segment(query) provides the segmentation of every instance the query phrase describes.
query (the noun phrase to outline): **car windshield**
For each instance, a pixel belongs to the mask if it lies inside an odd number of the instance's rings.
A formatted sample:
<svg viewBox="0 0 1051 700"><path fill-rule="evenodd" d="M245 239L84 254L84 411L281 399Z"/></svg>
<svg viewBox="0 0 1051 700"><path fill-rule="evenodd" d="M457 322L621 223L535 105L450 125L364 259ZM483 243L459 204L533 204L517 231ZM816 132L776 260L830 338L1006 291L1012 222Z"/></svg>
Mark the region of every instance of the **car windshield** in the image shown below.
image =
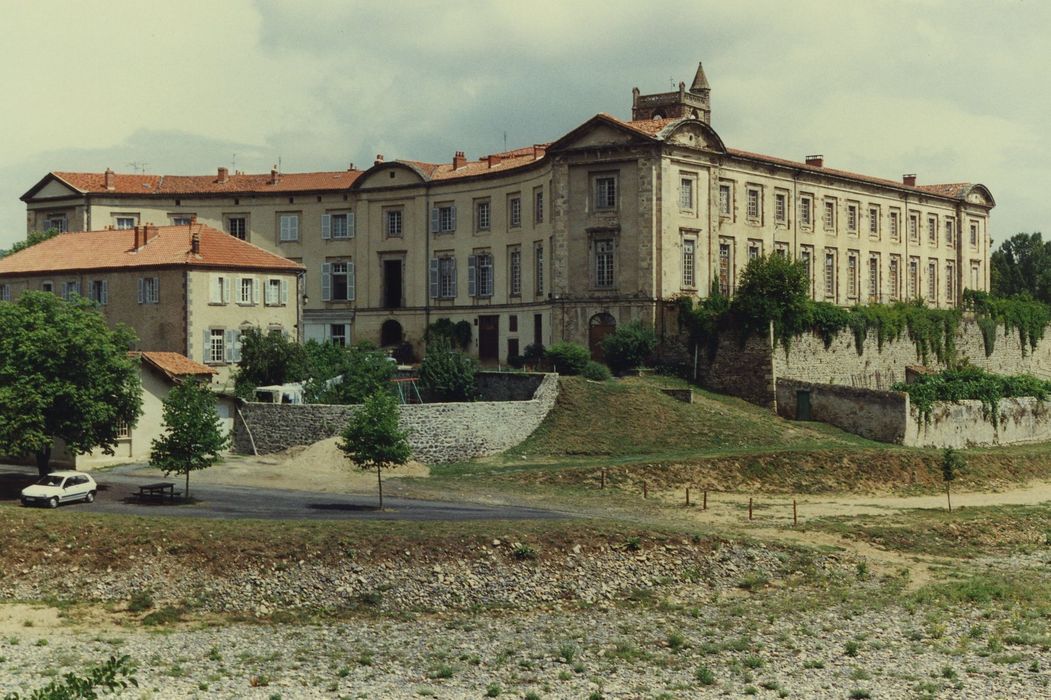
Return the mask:
<svg viewBox="0 0 1051 700"><path fill-rule="evenodd" d="M62 485L64 478L57 476L49 475L41 478L36 482L37 485L59 487Z"/></svg>

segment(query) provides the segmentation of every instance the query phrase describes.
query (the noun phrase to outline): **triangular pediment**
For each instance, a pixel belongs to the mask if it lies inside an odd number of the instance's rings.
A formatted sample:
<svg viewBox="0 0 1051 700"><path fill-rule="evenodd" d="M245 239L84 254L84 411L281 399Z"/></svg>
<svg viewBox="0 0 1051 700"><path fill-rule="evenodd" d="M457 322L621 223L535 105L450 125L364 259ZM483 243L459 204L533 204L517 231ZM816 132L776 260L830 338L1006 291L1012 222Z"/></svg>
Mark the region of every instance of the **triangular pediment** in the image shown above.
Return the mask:
<svg viewBox="0 0 1051 700"><path fill-rule="evenodd" d="M22 201L27 201L64 198L83 194L82 192L74 188L57 177L53 174L49 173L32 188L21 197Z"/></svg>
<svg viewBox="0 0 1051 700"><path fill-rule="evenodd" d="M548 152L554 151L581 148L620 146L645 143L652 143L654 139L646 134L642 133L607 115L598 115L549 145Z"/></svg>

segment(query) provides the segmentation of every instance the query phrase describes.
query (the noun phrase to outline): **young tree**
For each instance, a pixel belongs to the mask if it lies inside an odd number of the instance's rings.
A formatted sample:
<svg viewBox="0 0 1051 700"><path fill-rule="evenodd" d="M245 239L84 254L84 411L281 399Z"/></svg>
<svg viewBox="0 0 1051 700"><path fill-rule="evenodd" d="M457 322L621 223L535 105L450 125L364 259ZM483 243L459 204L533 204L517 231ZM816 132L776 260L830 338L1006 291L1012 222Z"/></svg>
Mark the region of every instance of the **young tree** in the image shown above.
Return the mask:
<svg viewBox="0 0 1051 700"><path fill-rule="evenodd" d="M773 321L775 332L780 339L790 337L808 325L809 282L804 265L799 261L793 261L779 255L757 257L749 261L743 273L737 290L729 306L736 321L749 332L763 334L768 332L769 323Z"/></svg>
<svg viewBox="0 0 1051 700"><path fill-rule="evenodd" d="M948 506L948 512L952 512L950 489L950 483L955 479L957 474L966 467L966 462L961 454L952 448L946 448L944 451L941 465L943 477L945 483Z"/></svg>
<svg viewBox="0 0 1051 700"><path fill-rule="evenodd" d="M376 469L380 509L383 509L382 469L395 467L406 463L411 455L411 450L407 441L407 432L400 430L398 424L399 411L393 396L384 391L378 391L367 398L351 417L341 436L342 440L337 445L347 458L363 470Z"/></svg>
<svg viewBox="0 0 1051 700"><path fill-rule="evenodd" d="M247 398L252 397L256 387L300 381L307 376L307 352L303 346L279 333L265 332L259 328L250 328L241 334L241 357L235 379L235 384L238 395Z"/></svg>
<svg viewBox="0 0 1051 700"><path fill-rule="evenodd" d="M471 400L475 394L475 374L477 370L477 362L463 353L452 349L447 339L439 338L430 343L420 368L420 380L423 388L431 397L442 402Z"/></svg>
<svg viewBox="0 0 1051 700"><path fill-rule="evenodd" d="M650 358L657 345L657 337L654 330L640 321L632 321L617 328L602 340L602 347L605 360L610 369L615 373L620 374L640 366Z"/></svg>
<svg viewBox="0 0 1051 700"><path fill-rule="evenodd" d="M127 354L136 337L126 326L111 330L89 301L80 299L65 301L47 292L25 292L15 304L0 301L0 453L15 455L35 454L40 475L48 474L52 444L60 438L74 454L84 454L100 446L105 454L113 454L121 424L134 426L141 412L141 389L137 362Z"/></svg>
<svg viewBox="0 0 1051 700"><path fill-rule="evenodd" d="M208 468L217 462L229 442L229 437L224 435L216 407L216 397L206 385L192 380L175 385L163 402L163 420L166 430L165 434L153 440L151 447L150 465L164 470L166 475L173 473L185 473L185 497L189 498L189 477L191 471Z"/></svg>

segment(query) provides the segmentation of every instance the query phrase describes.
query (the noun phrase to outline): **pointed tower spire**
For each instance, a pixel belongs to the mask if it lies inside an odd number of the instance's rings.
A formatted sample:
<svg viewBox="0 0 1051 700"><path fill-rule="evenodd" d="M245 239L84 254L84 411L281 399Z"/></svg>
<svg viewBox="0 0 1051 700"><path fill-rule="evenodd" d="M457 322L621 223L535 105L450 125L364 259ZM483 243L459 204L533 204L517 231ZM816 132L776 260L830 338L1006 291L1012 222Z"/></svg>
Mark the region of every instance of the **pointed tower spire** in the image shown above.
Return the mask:
<svg viewBox="0 0 1051 700"><path fill-rule="evenodd" d="M692 84L690 88L690 92L697 93L702 93L702 91L708 91L711 89L703 69L703 65L700 61Z"/></svg>

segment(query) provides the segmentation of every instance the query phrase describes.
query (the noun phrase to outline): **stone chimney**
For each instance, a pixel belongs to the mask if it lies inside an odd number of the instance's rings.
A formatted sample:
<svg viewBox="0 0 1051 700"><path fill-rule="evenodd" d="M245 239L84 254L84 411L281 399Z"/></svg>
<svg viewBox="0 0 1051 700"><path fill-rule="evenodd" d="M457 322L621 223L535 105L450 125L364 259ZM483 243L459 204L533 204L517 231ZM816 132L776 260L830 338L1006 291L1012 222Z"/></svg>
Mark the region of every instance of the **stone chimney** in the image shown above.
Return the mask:
<svg viewBox="0 0 1051 700"><path fill-rule="evenodd" d="M198 229L192 233L191 240L191 253L195 255L200 255L200 233Z"/></svg>
<svg viewBox="0 0 1051 700"><path fill-rule="evenodd" d="M158 235L158 228L156 225L148 224L142 227L143 233L143 245L149 244L147 243L154 238Z"/></svg>
<svg viewBox="0 0 1051 700"><path fill-rule="evenodd" d="M374 162L374 166L380 164L384 162L384 158L383 154L377 154L375 159Z"/></svg>
<svg viewBox="0 0 1051 700"><path fill-rule="evenodd" d="M502 160L502 156L496 154L492 154L487 157L488 167L491 168L501 163Z"/></svg>
<svg viewBox="0 0 1051 700"><path fill-rule="evenodd" d="M280 174L275 163L272 167L269 184L274 185L278 184L280 180Z"/></svg>
<svg viewBox="0 0 1051 700"><path fill-rule="evenodd" d="M907 186L914 187L916 186L916 181L917 177L916 174L903 174L902 179L902 183Z"/></svg>
<svg viewBox="0 0 1051 700"><path fill-rule="evenodd" d="M805 157L805 161L806 165L817 167L823 167L823 155L817 154L819 155L809 155Z"/></svg>
<svg viewBox="0 0 1051 700"><path fill-rule="evenodd" d="M546 147L543 145L533 145L533 156L534 160L543 157L546 153Z"/></svg>
<svg viewBox="0 0 1051 700"><path fill-rule="evenodd" d="M464 151L456 151L454 155L453 162L453 169L459 169L464 167L467 161Z"/></svg>
<svg viewBox="0 0 1051 700"><path fill-rule="evenodd" d="M143 228L145 228L141 226L137 225L134 228L134 237L133 250L137 250L142 247L144 243L144 239Z"/></svg>
<svg viewBox="0 0 1051 700"><path fill-rule="evenodd" d="M107 191L111 191L115 190L114 173L111 168L107 168L104 174L104 186Z"/></svg>
<svg viewBox="0 0 1051 700"><path fill-rule="evenodd" d="M225 167L218 167L217 182L221 184L225 184L229 178L229 170Z"/></svg>

